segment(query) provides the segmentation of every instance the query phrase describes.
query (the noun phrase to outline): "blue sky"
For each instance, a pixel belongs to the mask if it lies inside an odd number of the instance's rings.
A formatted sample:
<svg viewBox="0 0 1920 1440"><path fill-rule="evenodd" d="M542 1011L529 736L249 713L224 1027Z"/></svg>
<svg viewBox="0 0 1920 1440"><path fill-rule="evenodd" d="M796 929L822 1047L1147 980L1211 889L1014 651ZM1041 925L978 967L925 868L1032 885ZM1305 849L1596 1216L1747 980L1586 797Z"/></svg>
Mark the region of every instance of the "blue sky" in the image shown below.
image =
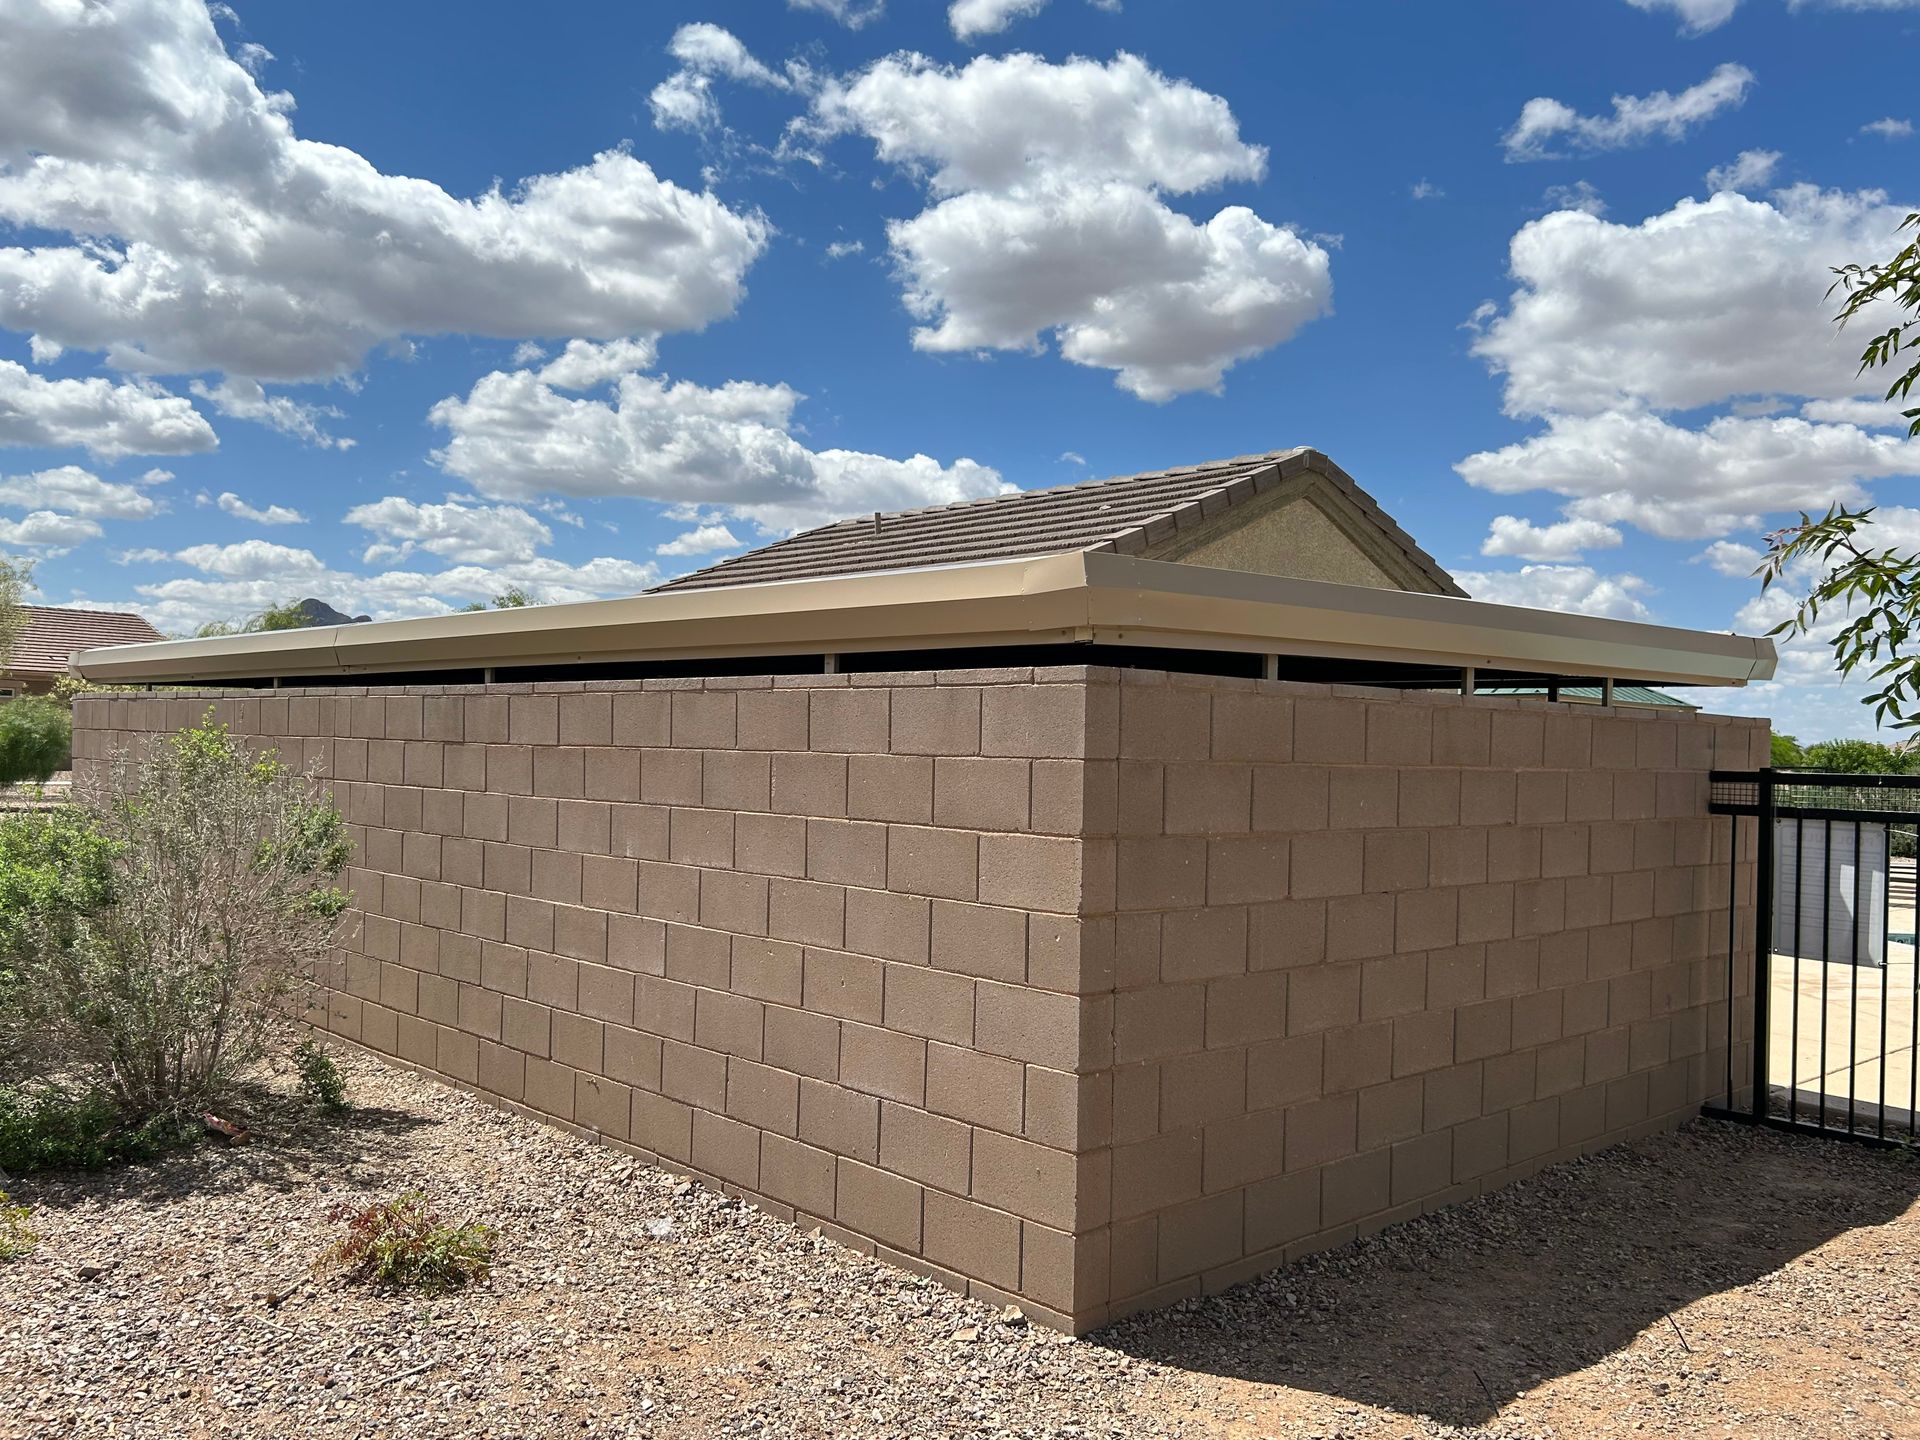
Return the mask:
<svg viewBox="0 0 1920 1440"><path fill-rule="evenodd" d="M304 594L381 617L443 610L518 583L551 600L624 593L780 532L841 516L1310 443L1333 455L1478 596L1709 628L1764 629L1780 612L1746 577L1760 533L1803 507L1874 498L1897 537L1920 539L1907 494L1920 459L1824 317L1827 266L1888 253L1898 218L1920 203L1912 113L1873 76L1920 32L1920 0L1514 0L1457 6L1051 0L779 0L579 7L466 6L456 26L431 6L204 6L197 0L20 0L0 36L0 546L35 559L40 599L138 608L175 633ZM1866 717L1807 642L1787 654L1781 683L1715 701L1810 735L1863 730Z"/></svg>

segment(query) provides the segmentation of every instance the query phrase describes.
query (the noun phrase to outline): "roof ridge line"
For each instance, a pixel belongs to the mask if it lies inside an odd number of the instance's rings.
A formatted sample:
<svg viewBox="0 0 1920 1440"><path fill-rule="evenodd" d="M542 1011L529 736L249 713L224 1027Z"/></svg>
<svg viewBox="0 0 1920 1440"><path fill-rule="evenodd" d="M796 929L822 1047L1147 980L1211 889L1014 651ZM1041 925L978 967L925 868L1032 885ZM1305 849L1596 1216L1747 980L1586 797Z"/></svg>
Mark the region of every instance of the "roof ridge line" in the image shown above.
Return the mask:
<svg viewBox="0 0 1920 1440"><path fill-rule="evenodd" d="M1058 485L1030 488L1016 488L993 495L929 506L877 512L883 519L986 506L1024 496L1037 497L1104 485L1160 478L1170 479L1203 471L1270 464L1296 455L1320 453L1307 446L1298 446L1283 450L1231 457L1179 466L1077 480ZM790 539L819 530L871 523L870 515L847 517L785 538Z"/></svg>

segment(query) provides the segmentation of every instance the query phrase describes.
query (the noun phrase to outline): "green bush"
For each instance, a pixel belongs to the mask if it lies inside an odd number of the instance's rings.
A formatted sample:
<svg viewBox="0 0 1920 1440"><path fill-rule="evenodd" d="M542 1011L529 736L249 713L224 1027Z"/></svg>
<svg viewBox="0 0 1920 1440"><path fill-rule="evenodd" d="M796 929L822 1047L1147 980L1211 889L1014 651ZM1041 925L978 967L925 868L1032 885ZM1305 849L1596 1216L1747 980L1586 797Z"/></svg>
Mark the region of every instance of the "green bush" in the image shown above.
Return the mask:
<svg viewBox="0 0 1920 1440"><path fill-rule="evenodd" d="M50 810L0 816L0 1083L16 1073L22 1064L17 1045L8 1043L4 1016L10 1009L9 995L29 945L70 945L78 917L94 913L113 897L112 849L87 813L72 805Z"/></svg>
<svg viewBox="0 0 1920 1440"><path fill-rule="evenodd" d="M189 1142L198 1137L198 1127L185 1119L165 1116L130 1123L108 1096L98 1091L71 1093L50 1084L0 1089L0 1171L19 1173L53 1169L95 1169L120 1161L149 1159L163 1151Z"/></svg>
<svg viewBox="0 0 1920 1440"><path fill-rule="evenodd" d="M1837 773L1903 774L1912 772L1914 756L1903 750L1875 741L1841 738L1804 746L1800 768Z"/></svg>
<svg viewBox="0 0 1920 1440"><path fill-rule="evenodd" d="M345 897L332 883L349 854L343 821L306 778L249 749L209 718L202 725L107 762L87 795L96 837L106 847L110 897L96 908L27 919L12 961L13 979L0 997L0 1055L16 1056L16 1073L109 1101L123 1123L133 1127L218 1106L279 1039L285 1013L313 962L325 952Z"/></svg>
<svg viewBox="0 0 1920 1440"><path fill-rule="evenodd" d="M47 810L0 816L0 965L52 916L67 920L97 911L113 897L112 849L90 814L71 804Z"/></svg>
<svg viewBox="0 0 1920 1440"><path fill-rule="evenodd" d="M67 708L56 701L41 697L22 697L0 703L0 786L24 782L43 782L71 765L71 717Z"/></svg>
<svg viewBox="0 0 1920 1440"><path fill-rule="evenodd" d="M334 1060L319 1044L310 1039L299 1042L293 1049L293 1059L302 1095L310 1102L327 1111L337 1112L345 1109L346 1082Z"/></svg>
<svg viewBox="0 0 1920 1440"><path fill-rule="evenodd" d="M20 1259L31 1253L37 1244L39 1238L29 1225L30 1212L27 1206L13 1204L5 1191L0 1191L0 1262Z"/></svg>
<svg viewBox="0 0 1920 1440"><path fill-rule="evenodd" d="M323 1252L315 1268L338 1267L351 1278L434 1292L446 1291L487 1277L495 1247L492 1229L474 1221L452 1226L428 1205L424 1194L415 1191L356 1211L347 1206L334 1209L328 1219L346 1224L346 1235Z"/></svg>

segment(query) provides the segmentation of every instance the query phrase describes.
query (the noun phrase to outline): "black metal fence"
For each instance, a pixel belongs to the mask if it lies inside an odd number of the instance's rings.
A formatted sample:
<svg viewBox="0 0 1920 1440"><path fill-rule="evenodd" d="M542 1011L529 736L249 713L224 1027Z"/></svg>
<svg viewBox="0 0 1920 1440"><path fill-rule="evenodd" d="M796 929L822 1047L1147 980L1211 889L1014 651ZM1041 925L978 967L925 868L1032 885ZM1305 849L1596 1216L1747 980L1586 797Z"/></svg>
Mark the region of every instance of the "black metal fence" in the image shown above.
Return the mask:
<svg viewBox="0 0 1920 1440"><path fill-rule="evenodd" d="M1711 774L1710 810L1736 818L1728 936L1728 994L1733 996L1743 928L1753 937L1753 1075L1746 1117L1775 1126L1888 1142L1920 1143L1920 1066L1916 1066L1916 1036L1920 1036L1920 987L1915 986L1915 838L1920 819L1920 776L1835 775L1765 769ZM1751 926L1741 926L1737 909L1739 816L1756 817ZM1730 1043L1727 1110L1736 1099Z"/></svg>

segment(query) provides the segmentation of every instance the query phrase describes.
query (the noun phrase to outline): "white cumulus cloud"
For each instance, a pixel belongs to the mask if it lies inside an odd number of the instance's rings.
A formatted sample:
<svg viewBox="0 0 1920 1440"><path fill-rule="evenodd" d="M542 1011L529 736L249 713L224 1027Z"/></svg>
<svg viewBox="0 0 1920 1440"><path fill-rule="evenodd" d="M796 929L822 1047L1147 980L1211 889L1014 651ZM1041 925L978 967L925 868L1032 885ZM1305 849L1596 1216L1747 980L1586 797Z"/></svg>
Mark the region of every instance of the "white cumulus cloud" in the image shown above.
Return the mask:
<svg viewBox="0 0 1920 1440"><path fill-rule="evenodd" d="M884 15L885 0L787 0L789 8L822 13L850 29L859 29Z"/></svg>
<svg viewBox="0 0 1920 1440"><path fill-rule="evenodd" d="M967 42L1003 31L1017 20L1037 13L1046 6L1047 0L953 0L948 9L949 24L955 36Z"/></svg>
<svg viewBox="0 0 1920 1440"><path fill-rule="evenodd" d="M1530 437L1464 458L1455 468L1472 486L1504 496L1544 491L1562 499L1563 526L1633 527L1666 540L1745 542L1780 514L1867 501L1872 482L1920 474L1920 443L1895 432L1894 408L1858 395L1858 333L1831 324L1831 266L1882 252L1906 212L1878 192L1840 193L1797 184L1759 201L1725 188L1706 201L1688 199L1633 226L1566 211L1533 221L1513 237L1510 268L1519 285L1507 304L1477 316L1474 349L1503 379L1506 412L1544 422ZM1501 535L1498 521L1486 553L1555 559L1528 529Z"/></svg>
<svg viewBox="0 0 1920 1440"><path fill-rule="evenodd" d="M103 378L49 379L12 361L0 361L0 445L85 449L105 461L133 454L189 454L213 450L218 443L212 428L187 399L166 392L150 382L116 383Z"/></svg>
<svg viewBox="0 0 1920 1440"><path fill-rule="evenodd" d="M1703 561L1718 574L1733 579L1750 579L1763 561L1765 556L1758 547L1733 541L1721 540L1711 543L1693 559Z"/></svg>
<svg viewBox="0 0 1920 1440"><path fill-rule="evenodd" d="M709 22L696 22L680 26L669 43L669 52L680 66L651 92L649 102L656 128L710 131L720 126L721 112L712 88L717 78L778 90L791 89L806 80L807 70L796 62L787 74L779 73L755 57L734 33Z"/></svg>
<svg viewBox="0 0 1920 1440"><path fill-rule="evenodd" d="M1710 169L1705 178L1710 192L1725 190L1745 192L1763 188L1770 183L1781 156L1781 151L1753 149L1743 151L1730 163Z"/></svg>
<svg viewBox="0 0 1920 1440"><path fill-rule="evenodd" d="M1698 35L1717 28L1733 16L1742 0L1627 0L1635 7L1646 11L1670 10L1681 20L1681 34ZM1920 0L1787 0L1788 8L1794 11L1820 8L1848 11L1894 11L1920 8Z"/></svg>
<svg viewBox="0 0 1920 1440"><path fill-rule="evenodd" d="M1583 179L1570 183L1549 186L1541 197L1546 208L1555 211L1573 211L1596 217L1603 216L1609 207L1599 190L1589 181Z"/></svg>
<svg viewBox="0 0 1920 1440"><path fill-rule="evenodd" d="M229 376L212 385L196 379L189 386L195 395L209 402L220 414L257 423L321 448L350 449L356 443L353 439L333 436L324 429L323 421L343 416L338 407L299 401L283 394L269 395L257 381Z"/></svg>
<svg viewBox="0 0 1920 1440"><path fill-rule="evenodd" d="M1520 117L1502 140L1509 161L1548 159L1564 151L1595 152L1633 147L1657 138L1679 140L1691 129L1721 113L1742 104L1756 77L1744 65L1721 64L1704 80L1677 93L1662 90L1643 96L1614 95L1610 115L1583 115L1564 102L1548 97L1534 97L1524 105Z"/></svg>
<svg viewBox="0 0 1920 1440"><path fill-rule="evenodd" d="M1674 13L1680 21L1683 33L1698 35L1717 28L1731 18L1741 0L1627 0L1636 8L1646 11L1668 10Z"/></svg>
<svg viewBox="0 0 1920 1440"><path fill-rule="evenodd" d="M144 520L158 514L163 507L147 490L171 477L164 471L151 472L136 482L111 482L77 466L61 466L28 474L0 477L0 506L25 509L50 509L70 515L99 519Z"/></svg>
<svg viewBox="0 0 1920 1440"><path fill-rule="evenodd" d="M1830 266L1883 254L1906 212L1877 191L1839 192L1799 184L1762 201L1725 191L1705 201L1687 199L1632 226L1563 210L1524 225L1510 244L1510 269L1518 287L1472 347L1505 379L1505 406L1511 414L1588 413L1632 403L1680 411L1741 396L1782 394L1837 399L1856 395L1859 335L1839 332L1831 322Z"/></svg>
<svg viewBox="0 0 1920 1440"><path fill-rule="evenodd" d="M209 620L238 621L269 606L313 594L350 613L371 613L377 620L444 613L464 603L483 602L513 585L526 589L537 601L561 603L637 593L658 581L661 573L655 564L600 556L576 565L542 554L492 564L462 563L440 570L389 569L359 572L331 565L311 550L251 540L230 545L201 544L167 554L150 550L129 552L128 559L148 563L168 561L195 572L138 585L139 608L166 632L188 632Z"/></svg>
<svg viewBox="0 0 1920 1440"><path fill-rule="evenodd" d="M477 505L451 499L444 503L423 503L397 496L386 496L378 501L353 507L344 517L346 523L360 527L381 539L362 557L370 562L403 559L417 549L440 555L458 563L485 566L525 562L552 541L552 532L543 522L518 507Z"/></svg>
<svg viewBox="0 0 1920 1440"><path fill-rule="evenodd" d="M1137 57L1123 54L1106 64L1082 58L1056 65L1029 54L977 58L962 68L937 65L923 55L892 56L849 78L828 83L815 104L816 121L827 133L856 132L871 138L882 161L928 174L935 193L1007 189L1067 173L1155 186L1179 194L1265 173L1266 150L1243 141L1227 102L1188 83L1162 76Z"/></svg>
<svg viewBox="0 0 1920 1440"><path fill-rule="evenodd" d="M794 134L816 142L850 132L868 137L881 160L923 181L931 203L916 216L889 224L890 245L909 310L920 322L912 342L927 352L1040 351L1049 337L1073 363L1114 370L1119 386L1150 401L1218 387L1228 367L1280 344L1331 306L1330 258L1324 247L1235 204L1200 222L1169 207L1164 198L1265 175L1266 150L1243 140L1227 102L1123 53L1107 64L1079 58L1055 65L1027 53L944 66L918 55L895 55L847 78L825 82Z"/></svg>
<svg viewBox="0 0 1920 1440"><path fill-rule="evenodd" d="M1568 498L1568 516L1608 524L1628 523L1654 535L1672 539L1702 539L1759 528L1764 516L1781 511L1824 508L1831 502L1860 503L1865 497L1862 480L1920 473L1920 441L1867 433L1851 425L1817 425L1795 417L1747 418L1724 415L1698 428L1687 428L1643 412L1611 411L1591 416L1550 416L1545 432L1500 449L1471 455L1455 467L1471 485L1502 495L1544 490Z"/></svg>
<svg viewBox="0 0 1920 1440"><path fill-rule="evenodd" d="M480 378L465 397L449 397L432 408L430 419L450 432L435 461L492 500L524 500L545 494L629 497L670 505L716 506L774 532L860 513L975 498L1008 489L996 471L964 458L946 467L922 455L904 461L846 450L811 450L792 434L794 409L802 397L788 386L736 381L712 388L631 369L616 372L606 349L578 342L545 368L492 372ZM629 353L627 363L644 364L647 357Z"/></svg>
<svg viewBox="0 0 1920 1440"><path fill-rule="evenodd" d="M306 517L296 510L277 504L270 504L264 508L255 507L233 492L222 492L217 499L218 508L228 514L250 522L268 526L275 526L305 523Z"/></svg>
<svg viewBox="0 0 1920 1440"><path fill-rule="evenodd" d="M675 557L703 555L741 548L742 543L725 524L706 524L680 534L655 547L658 555Z"/></svg>
<svg viewBox="0 0 1920 1440"><path fill-rule="evenodd" d="M1808 420L1857 425L1867 429L1906 428L1909 422L1901 412L1906 402L1890 402L1880 395L1809 401L1800 407L1800 414Z"/></svg>
<svg viewBox="0 0 1920 1440"><path fill-rule="evenodd" d="M1511 572L1456 572L1456 578L1473 598L1494 603L1620 619L1647 620L1652 616L1642 597L1651 591L1651 585L1633 574L1605 575L1585 565L1530 564Z"/></svg>
<svg viewBox="0 0 1920 1440"><path fill-rule="evenodd" d="M324 569L317 557L309 550L256 539L229 544L204 543L176 551L176 558L204 572L229 579L284 579L291 582Z"/></svg>
<svg viewBox="0 0 1920 1440"><path fill-rule="evenodd" d="M1499 515L1490 523L1489 532L1481 547L1481 554L1489 556L1507 556L1536 561L1562 561L1578 559L1586 550L1617 547L1623 542L1621 532L1611 526L1593 520L1571 519L1542 526L1513 515Z"/></svg>
<svg viewBox="0 0 1920 1440"><path fill-rule="evenodd" d="M60 552L86 540L97 538L103 533L100 525L93 520L46 511L33 511L17 521L0 519L0 545L47 551Z"/></svg>
<svg viewBox="0 0 1920 1440"><path fill-rule="evenodd" d="M102 352L119 368L164 373L216 371L262 381L323 380L353 371L372 347L417 335L461 333L511 338L564 334L606 337L696 328L731 312L742 294L742 277L769 239L766 221L665 181L632 155L609 149L582 166L464 199L427 180L384 174L355 152L295 134L290 96L268 92L224 49L202 0L127 0L107 8L59 0L19 0L0 37L0 222L71 237L71 242L0 247L0 325L35 333L52 345Z"/></svg>

